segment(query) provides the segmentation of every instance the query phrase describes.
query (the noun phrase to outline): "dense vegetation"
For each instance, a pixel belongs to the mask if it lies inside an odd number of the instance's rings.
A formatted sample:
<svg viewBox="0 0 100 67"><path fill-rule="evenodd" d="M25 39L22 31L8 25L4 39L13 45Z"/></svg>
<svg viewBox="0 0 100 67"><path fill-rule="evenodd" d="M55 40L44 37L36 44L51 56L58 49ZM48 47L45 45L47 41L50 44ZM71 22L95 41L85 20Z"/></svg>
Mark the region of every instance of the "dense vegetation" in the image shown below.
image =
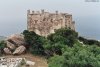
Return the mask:
<svg viewBox="0 0 100 67"><path fill-rule="evenodd" d="M79 37L77 38L85 44L91 45L96 44L94 45L100 46L100 42L96 40L83 38L84 37Z"/></svg>
<svg viewBox="0 0 100 67"><path fill-rule="evenodd" d="M33 32L30 32L26 30L23 32L25 39L27 43L26 48L27 46L28 51L32 53L33 54L46 56L48 59L48 61L49 67L100 67L100 48L99 46L100 42L99 42L95 40L89 40L82 37L78 37L78 33L72 30L66 28L63 28L56 30L54 34L51 34L46 37L43 37L38 35ZM82 42L84 43L81 43Z"/></svg>
<svg viewBox="0 0 100 67"><path fill-rule="evenodd" d="M2 56L3 52L3 48L4 48L6 43L4 41L0 41L0 56Z"/></svg>
<svg viewBox="0 0 100 67"><path fill-rule="evenodd" d="M72 47L75 42L77 41L78 37L78 33L72 30L64 28L56 30L54 34L48 35L48 37L46 38L38 35L33 32L30 32L26 30L24 30L23 35L24 33L24 37L27 43L26 47L27 47L28 50L29 48L29 52L33 53L31 54L45 55L48 57L55 55L53 54L62 55L62 49L66 47L68 45L70 47Z"/></svg>
<svg viewBox="0 0 100 67"><path fill-rule="evenodd" d="M89 46L84 46L84 47L80 44L76 44L72 47L74 48L68 47L63 51L63 55L56 55L50 58L49 61L49 67L100 67L100 47L95 46L97 45Z"/></svg>
<svg viewBox="0 0 100 67"><path fill-rule="evenodd" d="M33 32L30 32L26 30L23 31L25 32L23 32L26 43L27 43L26 47L29 51L30 52L33 54L40 55L44 55L44 53L43 42L42 41L44 38L40 36Z"/></svg>
<svg viewBox="0 0 100 67"><path fill-rule="evenodd" d="M4 39L6 39L6 37L2 36L0 36L0 56L4 55L3 54L3 48L5 47L5 43Z"/></svg>

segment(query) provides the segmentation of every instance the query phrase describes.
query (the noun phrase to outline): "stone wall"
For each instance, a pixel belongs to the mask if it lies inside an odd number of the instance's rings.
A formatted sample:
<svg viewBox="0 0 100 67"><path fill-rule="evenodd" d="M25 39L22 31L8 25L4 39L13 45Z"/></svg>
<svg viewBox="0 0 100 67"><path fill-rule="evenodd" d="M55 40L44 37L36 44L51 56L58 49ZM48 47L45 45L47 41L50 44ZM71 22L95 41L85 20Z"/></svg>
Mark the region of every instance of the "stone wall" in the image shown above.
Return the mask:
<svg viewBox="0 0 100 67"><path fill-rule="evenodd" d="M44 10L41 10L41 12L39 11L32 11L28 10L27 13L27 28L29 31L33 31L42 36L46 36L50 34L50 33L54 33L54 30L65 27L72 28L70 29L75 30L75 23L76 22L72 21L72 15L67 13L58 13L58 11L57 11L54 13L45 12Z"/></svg>

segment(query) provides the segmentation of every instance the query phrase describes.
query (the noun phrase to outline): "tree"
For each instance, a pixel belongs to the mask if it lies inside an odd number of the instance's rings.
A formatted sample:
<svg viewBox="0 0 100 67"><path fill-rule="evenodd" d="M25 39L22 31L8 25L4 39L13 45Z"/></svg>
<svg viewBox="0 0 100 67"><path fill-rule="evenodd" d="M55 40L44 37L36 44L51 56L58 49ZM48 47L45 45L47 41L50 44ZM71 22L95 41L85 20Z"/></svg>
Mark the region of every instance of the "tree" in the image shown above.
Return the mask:
<svg viewBox="0 0 100 67"><path fill-rule="evenodd" d="M33 31L29 32L28 30L24 30L23 32L24 38L27 44L26 46L30 53L31 52L33 54L39 55L43 55L44 53L44 49L42 45L43 45L43 43L42 39L44 39L44 38L38 35L34 32Z"/></svg>
<svg viewBox="0 0 100 67"><path fill-rule="evenodd" d="M53 43L61 42L62 43L71 47L73 46L73 45L76 41L78 37L78 33L70 29L65 28L61 28L61 29L56 30L54 34L49 35L47 38L49 40Z"/></svg>

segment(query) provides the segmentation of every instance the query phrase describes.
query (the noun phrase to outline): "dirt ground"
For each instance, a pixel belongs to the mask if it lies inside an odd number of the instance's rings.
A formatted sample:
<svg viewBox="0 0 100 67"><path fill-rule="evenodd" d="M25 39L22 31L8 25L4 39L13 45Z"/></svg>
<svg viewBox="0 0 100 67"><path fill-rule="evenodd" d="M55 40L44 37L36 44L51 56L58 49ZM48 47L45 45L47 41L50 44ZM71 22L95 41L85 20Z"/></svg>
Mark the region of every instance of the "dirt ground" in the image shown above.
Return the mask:
<svg viewBox="0 0 100 67"><path fill-rule="evenodd" d="M33 66L29 66L32 67L48 67L47 60L45 58L37 56L33 56L32 54L25 54L17 56L7 55L3 57L11 58L9 57L14 58L24 58L30 61L36 62L35 63L35 65Z"/></svg>

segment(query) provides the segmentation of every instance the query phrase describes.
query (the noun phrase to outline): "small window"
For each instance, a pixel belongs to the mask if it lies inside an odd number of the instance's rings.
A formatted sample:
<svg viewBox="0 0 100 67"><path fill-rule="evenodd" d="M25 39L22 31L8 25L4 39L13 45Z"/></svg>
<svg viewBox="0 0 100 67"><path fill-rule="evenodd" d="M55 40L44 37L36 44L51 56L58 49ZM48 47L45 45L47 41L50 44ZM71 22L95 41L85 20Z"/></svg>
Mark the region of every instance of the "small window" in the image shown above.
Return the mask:
<svg viewBox="0 0 100 67"><path fill-rule="evenodd" d="M51 22L53 22L53 19L51 19Z"/></svg>
<svg viewBox="0 0 100 67"><path fill-rule="evenodd" d="M38 21L38 20L34 20L36 24Z"/></svg>
<svg viewBox="0 0 100 67"><path fill-rule="evenodd" d="M45 21L47 19L45 18L42 20Z"/></svg>

